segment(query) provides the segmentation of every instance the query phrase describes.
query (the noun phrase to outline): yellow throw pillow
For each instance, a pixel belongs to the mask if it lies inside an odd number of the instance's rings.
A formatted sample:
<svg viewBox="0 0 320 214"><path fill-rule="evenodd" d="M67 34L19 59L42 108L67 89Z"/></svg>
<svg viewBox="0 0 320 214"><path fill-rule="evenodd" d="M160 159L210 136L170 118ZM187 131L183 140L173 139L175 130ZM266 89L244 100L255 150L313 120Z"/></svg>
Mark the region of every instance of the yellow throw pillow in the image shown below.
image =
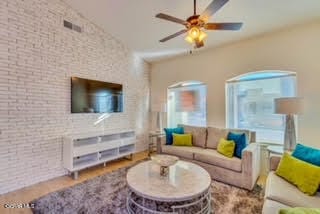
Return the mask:
<svg viewBox="0 0 320 214"><path fill-rule="evenodd" d="M320 167L313 165L301 160L297 159L293 157L289 154L285 152L282 158L276 171L276 174L281 177L285 179L289 182L295 185L303 192L309 195L313 195L316 193L320 183Z"/></svg>
<svg viewBox="0 0 320 214"><path fill-rule="evenodd" d="M227 157L232 158L234 154L235 148L235 142L233 141L229 141L223 138L222 137L219 141L217 149L218 152Z"/></svg>
<svg viewBox="0 0 320 214"><path fill-rule="evenodd" d="M298 207L294 207L296 208L280 209L279 214L320 214L320 209L318 208L308 208Z"/></svg>
<svg viewBox="0 0 320 214"><path fill-rule="evenodd" d="M179 134L173 133L173 145L176 146L192 146L192 135L190 134Z"/></svg>

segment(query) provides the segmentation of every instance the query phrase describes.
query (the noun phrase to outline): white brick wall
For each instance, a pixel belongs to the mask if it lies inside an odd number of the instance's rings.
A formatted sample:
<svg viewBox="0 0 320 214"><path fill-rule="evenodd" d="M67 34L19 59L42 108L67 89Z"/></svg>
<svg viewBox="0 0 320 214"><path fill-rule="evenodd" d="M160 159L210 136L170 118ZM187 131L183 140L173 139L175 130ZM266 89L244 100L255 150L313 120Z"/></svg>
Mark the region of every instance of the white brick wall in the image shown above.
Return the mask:
<svg viewBox="0 0 320 214"><path fill-rule="evenodd" d="M139 137L138 150L144 150L146 146L149 123L149 65L135 55L126 47L110 35L84 18L63 2L59 0L0 0L0 152L0 194L67 173L62 167L62 136L67 133L103 130L112 130L135 129ZM114 82L123 84L125 98L124 113L115 113L103 123L94 128L93 123L100 116L96 114L70 114L70 80L71 76ZM63 27L64 18L82 27L82 34Z"/></svg>

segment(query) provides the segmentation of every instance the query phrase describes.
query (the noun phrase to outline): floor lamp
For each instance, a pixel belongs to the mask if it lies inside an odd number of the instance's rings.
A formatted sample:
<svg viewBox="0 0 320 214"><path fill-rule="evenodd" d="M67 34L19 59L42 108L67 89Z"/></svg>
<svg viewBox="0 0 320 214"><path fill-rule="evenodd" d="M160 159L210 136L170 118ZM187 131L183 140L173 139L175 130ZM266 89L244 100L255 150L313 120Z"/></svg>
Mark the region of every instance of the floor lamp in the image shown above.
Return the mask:
<svg viewBox="0 0 320 214"><path fill-rule="evenodd" d="M286 115L286 120L284 138L284 151L292 151L295 149L296 143L296 135L295 122L294 115L297 115L302 113L302 99L297 97L288 97L284 98L279 98L275 99L275 113L278 114L282 114Z"/></svg>
<svg viewBox="0 0 320 214"><path fill-rule="evenodd" d="M160 133L164 132L163 131L163 113L167 112L166 105L165 103L161 103L159 104L154 106L153 108L153 112L156 112L156 126L157 130L156 131Z"/></svg>

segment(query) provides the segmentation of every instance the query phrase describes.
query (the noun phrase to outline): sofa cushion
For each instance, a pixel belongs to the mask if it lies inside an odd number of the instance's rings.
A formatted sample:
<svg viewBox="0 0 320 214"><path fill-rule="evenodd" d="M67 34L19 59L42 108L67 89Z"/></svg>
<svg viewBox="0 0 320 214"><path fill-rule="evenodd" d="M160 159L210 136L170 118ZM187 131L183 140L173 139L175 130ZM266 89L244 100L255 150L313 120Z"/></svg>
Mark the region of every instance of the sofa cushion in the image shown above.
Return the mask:
<svg viewBox="0 0 320 214"><path fill-rule="evenodd" d="M226 139L229 131L225 129L218 128L212 127L208 127L207 130L208 133L207 138L206 148L215 149L217 149L217 145L218 145L220 139L222 138Z"/></svg>
<svg viewBox="0 0 320 214"><path fill-rule="evenodd" d="M320 201L320 193L317 193L317 194L313 196L309 196L303 193L296 187L280 177L275 174L275 172L270 172L268 176L267 181L265 193L265 198L279 202L291 207L319 207Z"/></svg>
<svg viewBox="0 0 320 214"><path fill-rule="evenodd" d="M199 147L182 146L164 145L162 147L162 153L168 154L170 155L174 155L183 158L187 159L191 159L192 161L194 154L194 152L201 150L205 150Z"/></svg>
<svg viewBox="0 0 320 214"><path fill-rule="evenodd" d="M266 199L263 205L263 207L262 214L278 214L280 209L286 208L290 208L290 207L281 203L271 200Z"/></svg>
<svg viewBox="0 0 320 214"><path fill-rule="evenodd" d="M184 128L184 132L192 134L192 143L193 145L198 147L205 148L206 144L207 134L207 128L205 127L190 126L186 125L177 125Z"/></svg>
<svg viewBox="0 0 320 214"><path fill-rule="evenodd" d="M234 157L233 158L229 158L219 153L215 150L211 149L202 149L204 150L199 150L195 151L194 158L195 160L210 164L224 168L239 172L241 172L242 168L241 159Z"/></svg>

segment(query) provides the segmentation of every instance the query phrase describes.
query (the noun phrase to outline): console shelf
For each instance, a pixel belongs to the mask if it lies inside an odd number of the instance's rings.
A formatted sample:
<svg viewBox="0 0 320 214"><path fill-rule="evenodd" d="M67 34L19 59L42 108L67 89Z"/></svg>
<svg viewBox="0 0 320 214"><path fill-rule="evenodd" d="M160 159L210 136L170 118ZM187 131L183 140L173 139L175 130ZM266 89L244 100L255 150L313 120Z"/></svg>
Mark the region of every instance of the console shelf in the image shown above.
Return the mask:
<svg viewBox="0 0 320 214"><path fill-rule="evenodd" d="M65 136L63 142L63 166L67 169L73 174L75 179L77 179L79 170L103 163L105 164L108 161L120 158L128 155L132 155L135 151L136 143L136 137L134 131L128 131L124 132L103 134L99 133L84 134L72 136Z"/></svg>

